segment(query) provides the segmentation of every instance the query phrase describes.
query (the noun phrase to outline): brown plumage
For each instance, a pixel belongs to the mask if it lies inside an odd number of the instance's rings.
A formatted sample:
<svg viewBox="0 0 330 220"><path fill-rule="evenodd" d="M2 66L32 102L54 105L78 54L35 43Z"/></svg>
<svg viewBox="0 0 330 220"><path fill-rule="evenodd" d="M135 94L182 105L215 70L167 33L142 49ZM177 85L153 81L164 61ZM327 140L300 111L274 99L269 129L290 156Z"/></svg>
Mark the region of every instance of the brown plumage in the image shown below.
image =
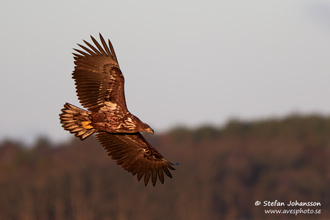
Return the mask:
<svg viewBox="0 0 330 220"><path fill-rule="evenodd" d="M139 181L144 175L144 182L146 186L150 178L154 187L158 177L162 184L164 181L164 172L167 176L172 177L169 170L174 170L171 163L167 160L154 148L144 139L140 132L145 132L154 133L150 126L143 122L137 117L131 114L127 109L124 92L124 78L119 67L118 61L110 40L106 43L100 33L100 38L102 46L91 36L91 38L95 46L85 41L86 46L78 44L83 50L73 49L78 53L73 53L75 61L75 68L72 75L75 82L77 95L80 102L88 111L79 108L68 103L65 104L60 115L60 120L64 129L72 133L82 140L97 132L96 136L101 145L105 148L110 156L120 165L126 170L137 176Z"/></svg>

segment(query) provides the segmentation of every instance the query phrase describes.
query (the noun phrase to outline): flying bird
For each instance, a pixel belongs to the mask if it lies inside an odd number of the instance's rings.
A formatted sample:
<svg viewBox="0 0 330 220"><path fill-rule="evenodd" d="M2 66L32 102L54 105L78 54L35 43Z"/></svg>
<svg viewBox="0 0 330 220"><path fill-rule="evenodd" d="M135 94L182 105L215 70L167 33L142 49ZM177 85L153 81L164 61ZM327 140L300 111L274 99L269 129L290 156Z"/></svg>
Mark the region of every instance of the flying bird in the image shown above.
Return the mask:
<svg viewBox="0 0 330 220"><path fill-rule="evenodd" d="M170 170L175 170L170 162L166 159L153 147L147 142L140 132L145 132L154 133L153 129L147 124L143 122L137 117L129 112L126 105L124 90L124 78L119 66L115 51L109 39L108 45L100 33L101 45L91 36L94 45L85 41L86 46L78 44L81 49L74 49L77 53L73 53L75 67L72 75L75 82L77 96L81 104L86 110L80 108L68 103L65 104L60 115L60 120L63 128L83 140L95 133L98 141L107 151L109 156L113 159L126 170L136 176L139 182L144 176L144 183L146 186L151 178L154 187L158 179L164 184L164 172L168 177L172 178Z"/></svg>

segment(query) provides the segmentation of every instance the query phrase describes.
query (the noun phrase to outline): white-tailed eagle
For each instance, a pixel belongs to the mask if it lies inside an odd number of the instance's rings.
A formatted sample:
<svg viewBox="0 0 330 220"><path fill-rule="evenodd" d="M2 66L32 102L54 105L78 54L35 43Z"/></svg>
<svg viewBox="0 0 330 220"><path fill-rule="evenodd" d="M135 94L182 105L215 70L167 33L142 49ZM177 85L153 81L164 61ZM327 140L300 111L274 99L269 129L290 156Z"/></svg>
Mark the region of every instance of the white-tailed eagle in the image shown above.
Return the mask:
<svg viewBox="0 0 330 220"><path fill-rule="evenodd" d="M167 160L154 148L147 142L140 132L148 132L153 134L153 130L145 123L128 111L126 104L124 92L124 78L119 66L116 55L110 40L106 42L100 33L101 45L91 36L91 38L95 46L85 41L86 46L78 44L82 49L73 49L78 53L73 53L74 57L75 68L72 75L75 82L77 95L80 102L87 110L82 109L68 103L65 104L60 115L60 120L64 129L72 133L82 140L95 133L98 140L112 158L127 171L137 176L138 181L144 177L144 183L146 186L151 178L154 187L158 178L163 184L164 180L164 173L171 178L170 170L174 170L171 163Z"/></svg>

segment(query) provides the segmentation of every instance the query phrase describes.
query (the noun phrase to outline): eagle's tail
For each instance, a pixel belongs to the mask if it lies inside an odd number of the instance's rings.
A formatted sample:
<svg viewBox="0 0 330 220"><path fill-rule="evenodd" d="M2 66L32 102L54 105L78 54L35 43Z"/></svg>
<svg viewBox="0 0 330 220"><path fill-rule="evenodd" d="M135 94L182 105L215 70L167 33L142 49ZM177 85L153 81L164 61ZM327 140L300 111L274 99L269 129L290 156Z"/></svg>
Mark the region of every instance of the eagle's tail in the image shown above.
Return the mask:
<svg viewBox="0 0 330 220"><path fill-rule="evenodd" d="M79 108L68 103L66 103L61 111L63 112L59 115L60 117L60 121L63 125L61 126L66 130L83 140L97 131L90 124L90 112L87 111Z"/></svg>

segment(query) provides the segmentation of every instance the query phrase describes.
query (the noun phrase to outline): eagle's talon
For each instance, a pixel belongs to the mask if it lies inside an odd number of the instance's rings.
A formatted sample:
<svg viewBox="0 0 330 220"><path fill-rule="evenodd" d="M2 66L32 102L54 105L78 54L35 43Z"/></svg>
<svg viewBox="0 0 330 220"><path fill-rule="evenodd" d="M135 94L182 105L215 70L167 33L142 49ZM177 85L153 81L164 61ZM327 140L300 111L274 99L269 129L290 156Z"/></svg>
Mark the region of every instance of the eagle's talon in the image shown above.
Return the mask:
<svg viewBox="0 0 330 220"><path fill-rule="evenodd" d="M94 127L89 124L92 122L88 121L83 121L82 123L81 121L81 125L84 126L82 127L88 130L93 128Z"/></svg>

